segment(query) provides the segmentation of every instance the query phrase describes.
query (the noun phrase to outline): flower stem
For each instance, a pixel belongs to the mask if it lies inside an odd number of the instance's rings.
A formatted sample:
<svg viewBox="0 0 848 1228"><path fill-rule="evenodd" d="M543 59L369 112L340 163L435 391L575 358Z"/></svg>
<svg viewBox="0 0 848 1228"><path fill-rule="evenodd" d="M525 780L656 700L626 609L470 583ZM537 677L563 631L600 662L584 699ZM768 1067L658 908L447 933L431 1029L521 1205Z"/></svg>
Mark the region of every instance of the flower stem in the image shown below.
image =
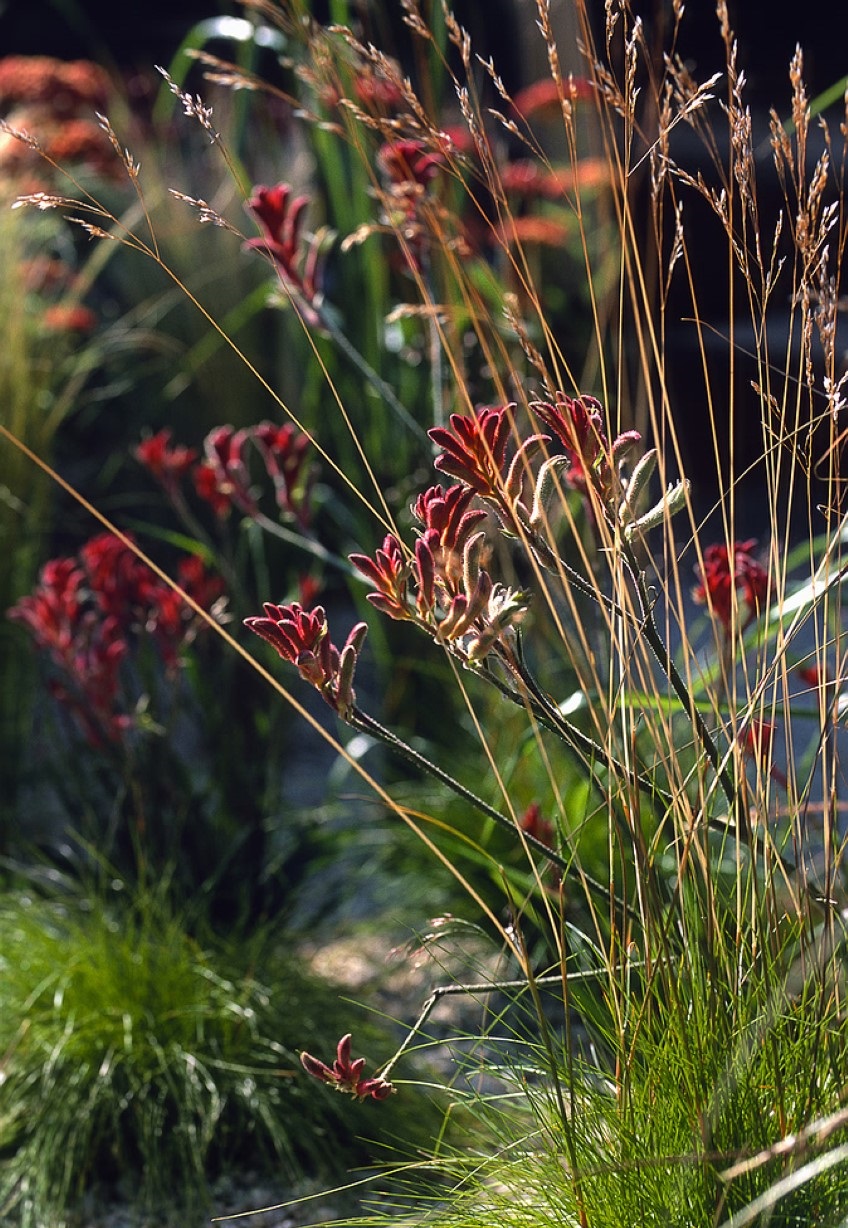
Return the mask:
<svg viewBox="0 0 848 1228"><path fill-rule="evenodd" d="M524 842L547 860L566 872L571 869L572 863L545 843L527 832L522 832L514 820L490 805L444 770L403 741L358 707L354 707L346 719L353 728L373 736L418 768L445 785L453 792L510 833L514 838L520 833ZM581 870L580 877L585 884L607 901L610 895L610 884L604 885ZM616 902L627 911L631 911L627 904Z"/></svg>
<svg viewBox="0 0 848 1228"><path fill-rule="evenodd" d="M257 512L251 518L262 530L311 554L321 561L360 581L363 579L359 572L345 559L329 551L315 539L288 528L274 521L262 512Z"/></svg>
<svg viewBox="0 0 848 1228"><path fill-rule="evenodd" d="M640 568L629 544L625 541L622 545L625 562L635 586L639 603L639 628L687 714L713 768L731 811L736 816L737 828L743 838L748 836L749 825L742 798L727 768L727 764L722 762L715 740L679 671L660 633L654 618L652 605L645 581L644 571Z"/></svg>
<svg viewBox="0 0 848 1228"><path fill-rule="evenodd" d="M327 312L318 310L320 326L331 338L333 342L366 380L380 395L386 404L405 426L420 440L429 446L429 440L426 432L399 399L393 389L373 368L340 328L335 323Z"/></svg>
<svg viewBox="0 0 848 1228"><path fill-rule="evenodd" d="M659 802L668 813L672 805L672 796L659 787L651 777L642 775L630 769L591 737L564 718L554 702L544 693L521 657L511 660L502 655L501 660L519 684L525 695L517 694L491 674L485 675L505 696L520 704L530 703L534 718L555 734L583 759L594 775L593 763L600 760L610 772L635 785L655 802Z"/></svg>

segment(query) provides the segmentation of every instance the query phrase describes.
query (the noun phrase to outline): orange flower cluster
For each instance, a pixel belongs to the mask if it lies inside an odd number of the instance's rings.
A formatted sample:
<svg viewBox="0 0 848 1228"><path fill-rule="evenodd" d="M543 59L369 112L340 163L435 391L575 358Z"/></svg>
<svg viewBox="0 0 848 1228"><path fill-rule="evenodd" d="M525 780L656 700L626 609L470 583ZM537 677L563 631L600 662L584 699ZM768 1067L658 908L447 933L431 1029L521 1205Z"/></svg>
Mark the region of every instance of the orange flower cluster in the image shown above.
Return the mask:
<svg viewBox="0 0 848 1228"><path fill-rule="evenodd" d="M45 56L9 56L0 60L0 106L41 104L48 107L54 115L73 114L83 107L104 111L111 91L109 77L101 67L89 61L63 61Z"/></svg>
<svg viewBox="0 0 848 1228"><path fill-rule="evenodd" d="M123 176L124 172L108 138L94 118L93 112L107 110L111 89L109 77L101 67L89 61L64 61L45 56L11 56L0 59L0 107L10 128L27 134L37 140L38 148L7 134L0 144L0 171L19 179L24 176L26 190L41 190L48 163L84 165L102 177ZM34 186L30 178L34 176L39 180ZM15 192L22 190L18 181Z"/></svg>

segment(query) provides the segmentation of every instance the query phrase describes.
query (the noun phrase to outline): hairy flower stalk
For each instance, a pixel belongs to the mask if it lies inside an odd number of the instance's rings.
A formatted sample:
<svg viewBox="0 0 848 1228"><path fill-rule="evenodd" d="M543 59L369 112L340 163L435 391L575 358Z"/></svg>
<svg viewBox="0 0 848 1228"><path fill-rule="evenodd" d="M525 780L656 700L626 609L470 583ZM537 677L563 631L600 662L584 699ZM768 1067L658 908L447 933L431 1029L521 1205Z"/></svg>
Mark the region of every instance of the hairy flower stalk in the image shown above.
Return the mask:
<svg viewBox="0 0 848 1228"><path fill-rule="evenodd" d="M351 727L378 739L394 752L445 785L485 816L516 836L519 828L515 820L497 810L433 762L412 748L356 705L353 678L359 654L367 633L367 625L361 622L353 628L343 648L339 650L331 642L324 609L319 606L308 612L297 603L286 606L277 606L265 604L265 616L245 619L245 626L271 644L282 658L295 666L303 679L315 687L333 710ZM563 870L569 870L571 862L531 832L521 832L525 844ZM601 898L609 898L610 887L582 873L582 880Z"/></svg>

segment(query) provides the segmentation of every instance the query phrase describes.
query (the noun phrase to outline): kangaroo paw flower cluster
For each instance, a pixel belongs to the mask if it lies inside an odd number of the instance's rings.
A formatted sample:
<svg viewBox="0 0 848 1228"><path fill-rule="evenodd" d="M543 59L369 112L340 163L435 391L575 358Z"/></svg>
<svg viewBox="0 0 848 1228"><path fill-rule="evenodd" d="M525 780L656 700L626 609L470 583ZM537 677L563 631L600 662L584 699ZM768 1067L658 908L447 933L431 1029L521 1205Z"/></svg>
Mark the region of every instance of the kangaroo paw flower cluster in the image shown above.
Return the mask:
<svg viewBox="0 0 848 1228"><path fill-rule="evenodd" d="M351 1034L345 1034L338 1043L336 1058L331 1066L305 1052L301 1053L301 1062L305 1070L311 1075L342 1093L349 1094L360 1100L370 1098L379 1101L385 1100L395 1090L392 1083L378 1076L367 1078L362 1077L366 1062L364 1058L351 1059Z"/></svg>
<svg viewBox="0 0 848 1228"><path fill-rule="evenodd" d="M356 704L352 683L358 656L367 634L367 624L359 623L352 630L341 651L330 641L324 608L318 605L310 613L296 602L289 605L279 606L268 603L264 605L265 615L245 619L245 626L271 644L283 659L295 665L303 678L317 689L332 708L345 720Z"/></svg>
<svg viewBox="0 0 848 1228"><path fill-rule="evenodd" d="M487 512L469 506L475 492L470 487L457 485L445 489L439 485L427 489L413 505L413 513L423 528L412 555L406 555L398 539L389 533L373 559L359 553L349 556L353 564L377 587L367 600L394 619L414 621L469 664L477 664L522 619L529 602L528 595L495 583L483 565L487 551L485 532L478 527Z"/></svg>
<svg viewBox="0 0 848 1228"><path fill-rule="evenodd" d="M306 323L311 326L320 325L320 309L323 297L321 286L321 235L306 239L302 232L303 215L311 200L305 195L294 196L292 187L284 182L271 187L258 184L246 207L256 220L262 231L262 237L251 238L244 243L247 250L258 250L266 254L274 264L285 287L296 295Z"/></svg>
<svg viewBox="0 0 848 1228"><path fill-rule="evenodd" d="M304 528L308 526L311 515L310 503L314 475L309 456L310 440L290 424L280 425L264 421L250 427L237 429L230 425L217 426L208 433L203 442L203 458L199 459L194 449L172 444L170 430L164 429L141 440L134 450L135 457L160 484L173 503L182 499L184 478L190 477L197 495L223 520L234 511L253 519L260 513L259 493L252 480L250 462L251 450L258 454L268 476L273 483L277 506L282 516Z"/></svg>
<svg viewBox="0 0 848 1228"><path fill-rule="evenodd" d="M373 556L353 553L349 560L374 587L367 600L391 619L414 622L469 666L479 665L493 650L509 651L510 642L529 605L529 594L494 581L488 569L490 549L484 524L490 515L475 499L493 508L505 536L524 538L544 567L555 562L555 552L545 536L545 508L558 476L600 508L604 517L627 536L650 527L682 504L687 489L681 484L669 491L649 514L640 514L639 505L656 463L656 452L648 452L636 466L628 482L620 473L620 464L641 441L637 431L623 432L610 445L604 432L601 404L591 397L570 398L558 392L553 402L537 402L531 407L560 443L564 453L548 456L536 470L533 459L553 441L549 435L535 433L517 436L512 405L482 408L471 414L452 414L448 426L430 429L429 437L442 450L433 461L437 471L457 480L451 486L432 485L419 496L410 509L420 529L412 550L389 532ZM266 605L266 617L249 618L245 625L268 641L310 681L342 716L353 708L351 682L355 661L364 637L364 623L355 628L341 652L328 641L323 608L318 607L310 614L299 606L278 607Z"/></svg>
<svg viewBox="0 0 848 1228"><path fill-rule="evenodd" d="M90 744L98 746L123 740L136 723L127 683L132 674L124 665L145 640L154 645L167 676L173 678L182 667L184 650L205 626L178 593L158 579L127 545L107 532L87 540L76 557L51 559L43 566L35 592L21 598L6 616L25 627L36 645L52 665L51 690L57 700L72 713ZM200 557L187 555L176 563L176 580L190 597L219 620L224 617L223 582L208 571Z"/></svg>
<svg viewBox="0 0 848 1228"><path fill-rule="evenodd" d="M756 539L750 539L743 542L734 542L730 548L722 543L713 544L704 549L703 566L697 569L699 581L692 594L695 603L706 604L727 635L731 632L735 605L737 612L737 626L744 631L765 608L769 584L769 574L755 555Z"/></svg>

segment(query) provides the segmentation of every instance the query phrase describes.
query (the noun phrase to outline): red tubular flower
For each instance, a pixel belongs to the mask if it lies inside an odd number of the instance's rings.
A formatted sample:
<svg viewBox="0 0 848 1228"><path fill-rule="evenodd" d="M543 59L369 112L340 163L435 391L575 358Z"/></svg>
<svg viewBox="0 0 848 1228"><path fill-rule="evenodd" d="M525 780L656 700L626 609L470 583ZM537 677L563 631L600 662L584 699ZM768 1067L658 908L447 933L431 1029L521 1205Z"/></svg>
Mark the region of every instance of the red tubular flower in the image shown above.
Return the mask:
<svg viewBox="0 0 848 1228"><path fill-rule="evenodd" d="M156 585L150 592L148 615L144 630L155 640L167 673L172 674L179 668L179 649L186 637L186 626L192 612L175 591L164 585Z"/></svg>
<svg viewBox="0 0 848 1228"><path fill-rule="evenodd" d="M368 594L366 599L378 609L395 620L405 620L413 618L408 601L408 582L410 575L410 565L397 538L389 533L384 539L382 547L377 550L374 559L362 554L350 554L349 561L376 586L377 591Z"/></svg>
<svg viewBox="0 0 848 1228"><path fill-rule="evenodd" d="M775 729L774 725L770 722L753 719L740 736L739 740L745 753L749 756L762 768L767 768L771 777L784 787L788 784L786 776L783 772L772 760L772 746Z"/></svg>
<svg viewBox="0 0 848 1228"><path fill-rule="evenodd" d="M386 142L378 151L378 162L392 183L399 185L416 185L420 188L426 188L444 164L444 157L440 153L429 151L422 141L411 139Z"/></svg>
<svg viewBox="0 0 848 1228"><path fill-rule="evenodd" d="M735 601L738 609L740 629L744 629L755 620L764 607L768 589L769 574L754 556L753 552L757 544L755 538L742 542L734 542L730 551L725 544L712 544L704 550L703 567L695 568L701 582L692 591L693 601L707 605L723 627L725 634L730 634Z"/></svg>
<svg viewBox="0 0 848 1228"><path fill-rule="evenodd" d="M840 678L832 677L826 663L812 662L806 665L800 664L795 667L795 671L800 679L813 691L822 692L829 696L833 696L841 682Z"/></svg>
<svg viewBox="0 0 848 1228"><path fill-rule="evenodd" d="M426 216L430 184L446 160L443 152L430 150L422 141L411 139L400 139L386 142L378 151L377 160L382 171L385 183L381 221L403 237L400 255L404 271L414 273L420 269L423 257L432 237Z"/></svg>
<svg viewBox="0 0 848 1228"><path fill-rule="evenodd" d="M261 250L271 257L284 284L298 295L307 322L314 325L320 321L317 312L321 297L318 281L318 241L304 242L302 234L303 214L311 199L303 195L294 197L292 186L283 182L272 187L257 185L246 207L258 221L263 232L262 237L252 238L245 243L246 250Z"/></svg>
<svg viewBox="0 0 848 1228"><path fill-rule="evenodd" d="M104 615L113 617L126 629L145 621L145 613L151 591L156 582L153 574L147 566L140 562L130 549L112 533L105 532L92 538L81 547L80 554L95 604Z"/></svg>
<svg viewBox="0 0 848 1228"><path fill-rule="evenodd" d="M522 116L527 117L536 114L557 119L562 119L562 104L559 84L552 78L548 77L532 83L517 93L513 100L514 107ZM572 103L591 99L594 93L592 84L586 79L570 75L562 81L562 98Z"/></svg>
<svg viewBox="0 0 848 1228"><path fill-rule="evenodd" d="M209 503L216 515L222 519L226 518L232 510L232 502L228 494L222 492L219 486L219 480L217 470L207 461L202 461L193 468L192 477L197 495L205 502Z"/></svg>
<svg viewBox="0 0 848 1228"><path fill-rule="evenodd" d="M141 440L132 453L135 457L165 489L168 494L176 493L182 480L197 460L197 453L195 449L171 444L172 432L166 428Z"/></svg>
<svg viewBox="0 0 848 1228"><path fill-rule="evenodd" d="M195 639L198 631L204 625L202 620L175 590L164 584L154 583L147 595L145 630L155 640L167 672L172 673L179 668L181 650ZM214 611L224 595L224 586L221 578L209 572L202 559L197 556L187 556L177 563L177 582L186 594L207 611Z"/></svg>
<svg viewBox="0 0 848 1228"><path fill-rule="evenodd" d="M74 559L65 558L48 561L41 570L38 586L33 594L22 598L7 612L9 618L22 624L28 629L38 647L47 650L58 662L63 663L75 640L83 606L85 575Z"/></svg>
<svg viewBox="0 0 848 1228"><path fill-rule="evenodd" d="M530 474L529 461L532 456L548 439L546 435L534 434L522 440L507 466L506 451L511 432L511 421L513 405L497 408L481 408L472 415L451 414L449 428L442 427L432 428L428 433L433 442L445 450L434 461L437 470L455 477L497 508L506 531L518 534L520 524L527 524L530 514L523 501L524 489Z"/></svg>
<svg viewBox="0 0 848 1228"><path fill-rule="evenodd" d="M300 604L304 607L310 607L315 605L317 598L323 587L323 581L318 577L311 574L298 575L297 586Z"/></svg>
<svg viewBox="0 0 848 1228"><path fill-rule="evenodd" d="M425 493L416 505L423 515L447 522L444 505L451 503L456 522L450 539L431 527L416 542L414 559L409 562L396 538L389 534L374 559L361 555L349 556L356 567L377 586L377 591L366 596L372 604L393 618L415 621L469 664L479 663L520 621L527 607L526 595L495 585L480 563L485 549L484 533L471 531L478 520L476 512L457 513L474 493L463 487L450 488L447 494L457 491L463 498L441 499L433 496L444 494L438 486ZM415 601L411 602L409 590L410 579L415 589Z"/></svg>
<svg viewBox="0 0 848 1228"><path fill-rule="evenodd" d="M117 179L125 174L123 164L116 156L108 137L97 123L84 118L69 118L44 138L42 142L46 155L58 164L81 163L99 175Z"/></svg>
<svg viewBox="0 0 848 1228"><path fill-rule="evenodd" d="M642 438L637 431L622 432L610 446L605 432L602 406L596 398L585 395L573 398L556 391L554 402L533 402L530 407L560 441L570 462L565 476L567 483L586 497L592 489L607 508L616 496L615 479L618 464Z"/></svg>
<svg viewBox="0 0 848 1228"><path fill-rule="evenodd" d="M49 305L45 310L42 317L42 325L48 331L55 333L69 333L84 334L92 332L97 326L98 318L94 311L82 304L57 304Z"/></svg>
<svg viewBox="0 0 848 1228"><path fill-rule="evenodd" d="M279 607L268 602L264 605L265 615L245 619L243 625L270 643L282 658L295 665L303 678L317 688L329 705L344 719L356 703L352 683L358 656L367 634L367 624L362 622L353 627L341 651L330 641L324 608L319 606L307 612L297 602Z"/></svg>
<svg viewBox="0 0 848 1228"><path fill-rule="evenodd" d="M261 185L255 187L246 207L257 219L263 231L263 237L248 240L245 246L249 249L259 248L270 252L284 277L292 284L299 287L300 280L296 265L299 252L300 229L302 222L302 215L309 202L309 197L304 195L293 197L293 189L289 184L280 183L272 187Z"/></svg>
<svg viewBox="0 0 848 1228"><path fill-rule="evenodd" d="M470 486L456 485L445 489L439 484L429 488L418 497L411 510L426 532L431 531L435 533L441 546L445 548L460 549L472 529L487 517L483 508L470 509L469 505L474 497L474 491Z"/></svg>
<svg viewBox="0 0 848 1228"><path fill-rule="evenodd" d="M233 507L250 517L257 515L258 507L252 491L245 452L250 438L250 430L236 430L230 425L214 428L204 439L205 460L194 469L195 486L199 496L210 502L217 514L223 516Z"/></svg>
<svg viewBox="0 0 848 1228"><path fill-rule="evenodd" d="M103 112L107 110L111 87L109 79L104 69L89 61L65 61L45 56L21 56L0 58L0 103L45 103L57 114L69 113L83 106Z"/></svg>
<svg viewBox="0 0 848 1228"><path fill-rule="evenodd" d="M133 723L132 717L122 710L120 669L121 663L130 651L124 629L116 618L108 617L102 620L86 618L77 641L73 658L64 673L70 682L69 687L55 681L51 688L56 698L71 710L83 729L90 744L98 748L106 741L119 742Z"/></svg>
<svg viewBox="0 0 848 1228"><path fill-rule="evenodd" d="M449 428L437 427L430 429L428 433L432 441L444 450L435 460L435 469L457 479L485 498L500 503L504 484L503 470L505 466L506 449L510 434L510 405L499 408L481 408L471 415L451 414Z"/></svg>
<svg viewBox="0 0 848 1228"><path fill-rule="evenodd" d="M598 158L584 158L573 167L562 167L549 169L530 159L522 159L506 164L500 171L502 185L506 191L513 192L526 200L541 198L559 201L573 193L576 189L594 191L610 185L610 170L606 160ZM509 224L503 227L505 236L509 234Z"/></svg>
<svg viewBox="0 0 848 1228"><path fill-rule="evenodd" d="M436 579L451 593L461 589L464 573L464 552L470 539L486 516L485 509L469 507L475 492L470 486L457 485L444 489L440 484L429 488L419 496L412 508L413 513L425 529L419 544L423 543L432 559L432 567Z"/></svg>
<svg viewBox="0 0 848 1228"><path fill-rule="evenodd" d="M121 739L133 723L122 686L121 664L130 651L134 636L148 635L156 645L166 669L172 673L180 664L180 648L194 638L201 623L179 595L166 585L113 534L102 533L89 540L79 551L79 560L70 558L50 560L42 569L35 593L21 599L7 615L27 628L37 647L46 652L60 674L48 684L56 699L71 710L93 746ZM178 583L199 604L214 611L223 594L222 582L208 572L201 559L189 555L178 563Z"/></svg>
<svg viewBox="0 0 848 1228"><path fill-rule="evenodd" d="M354 81L354 90L359 101L368 108L382 112L396 110L401 106L404 100L402 92L394 82L372 71L359 72Z"/></svg>
<svg viewBox="0 0 848 1228"><path fill-rule="evenodd" d="M18 602L8 613L9 618L25 625L37 647L48 653L60 676L49 683L55 698L73 712L91 745L100 746L107 741L119 741L131 723L131 718L119 710L120 665L128 650L124 627L117 617L96 613L87 602L86 574L73 558L48 561L42 569L36 591Z"/></svg>
<svg viewBox="0 0 848 1228"><path fill-rule="evenodd" d="M189 555L179 560L177 567L177 580L182 589L205 610L210 610L224 597L225 589L223 580L218 576L210 572L203 560L198 555Z"/></svg>
<svg viewBox="0 0 848 1228"><path fill-rule="evenodd" d="M301 1052L301 1062L307 1073L325 1083L329 1084L337 1091L352 1095L359 1100L370 1098L379 1101L385 1100L395 1090L392 1084L379 1076L364 1079L362 1075L365 1067L365 1058L351 1060L351 1034L346 1034L338 1043L336 1057L331 1067L306 1052Z"/></svg>
<svg viewBox="0 0 848 1228"><path fill-rule="evenodd" d="M554 831L553 825L542 816L540 807L537 802L533 802L528 807L517 823L522 831L535 838L541 843L549 847L553 847Z"/></svg>
<svg viewBox="0 0 848 1228"><path fill-rule="evenodd" d="M796 671L801 680L813 690L818 690L821 686L826 685L826 679L817 664L802 666L797 666Z"/></svg>
<svg viewBox="0 0 848 1228"><path fill-rule="evenodd" d="M307 460L310 441L305 434L297 432L292 424L278 426L269 422L263 422L253 428L252 435L261 454L267 470L274 483L277 505L285 512L292 516L303 526L309 523L310 513L308 499L311 483Z"/></svg>

